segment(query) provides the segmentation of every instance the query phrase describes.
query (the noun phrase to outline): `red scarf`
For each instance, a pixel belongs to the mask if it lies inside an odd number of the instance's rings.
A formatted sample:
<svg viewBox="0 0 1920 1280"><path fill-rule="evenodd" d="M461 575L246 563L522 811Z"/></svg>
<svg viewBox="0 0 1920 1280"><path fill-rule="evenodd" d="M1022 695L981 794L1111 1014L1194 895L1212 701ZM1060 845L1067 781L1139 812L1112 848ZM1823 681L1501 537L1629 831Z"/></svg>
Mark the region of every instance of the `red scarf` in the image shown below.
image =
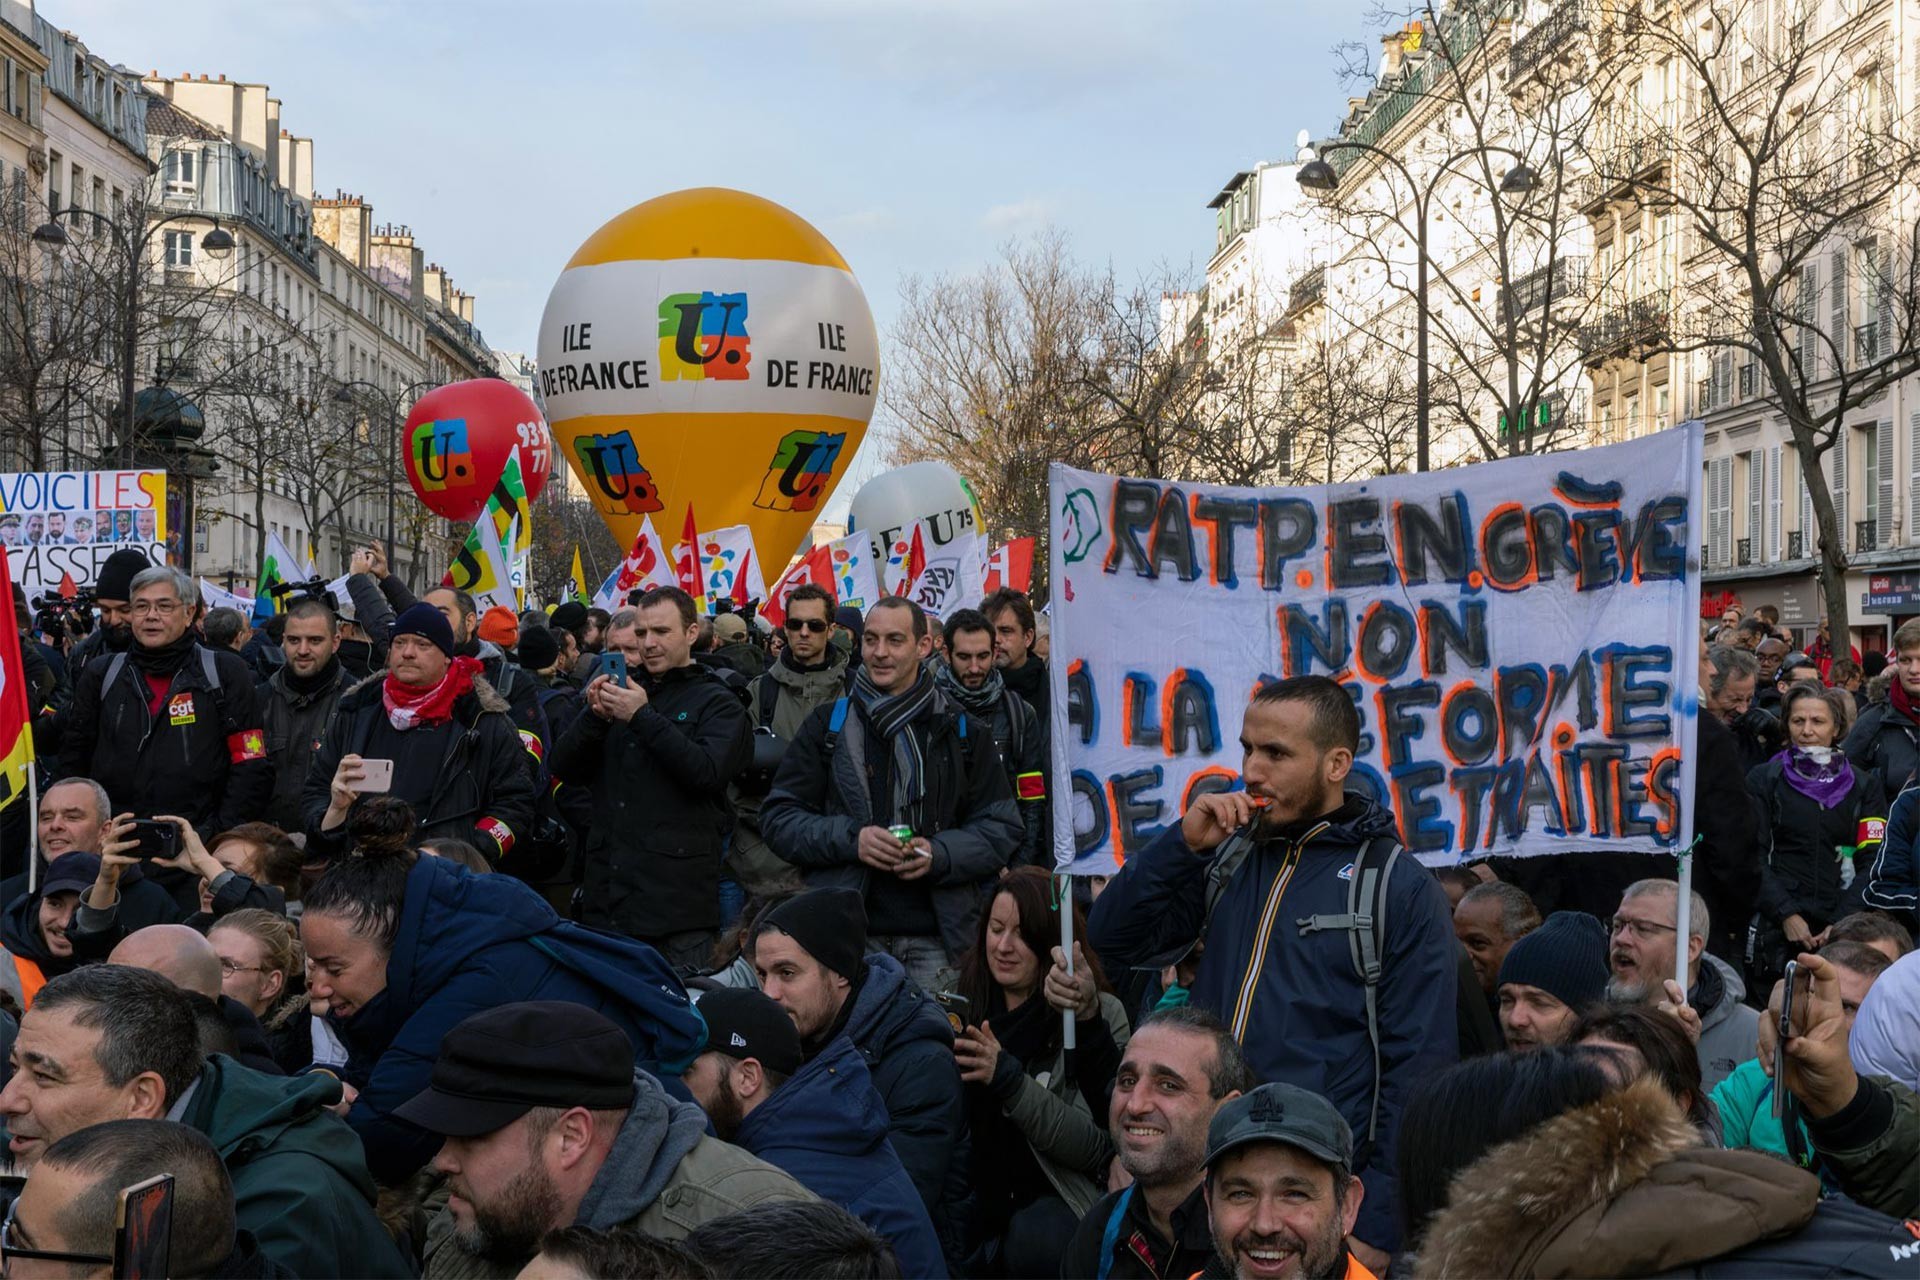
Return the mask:
<svg viewBox="0 0 1920 1280"><path fill-rule="evenodd" d="M423 689L403 684L389 671L381 693L391 725L402 731L421 725L436 725L450 720L455 700L471 690L475 676L483 670L482 663L476 658L461 656L452 659L446 675L434 686Z"/></svg>
<svg viewBox="0 0 1920 1280"><path fill-rule="evenodd" d="M1915 705L1896 672L1888 687L1889 701L1892 708L1915 723L1920 723L1920 711Z"/></svg>

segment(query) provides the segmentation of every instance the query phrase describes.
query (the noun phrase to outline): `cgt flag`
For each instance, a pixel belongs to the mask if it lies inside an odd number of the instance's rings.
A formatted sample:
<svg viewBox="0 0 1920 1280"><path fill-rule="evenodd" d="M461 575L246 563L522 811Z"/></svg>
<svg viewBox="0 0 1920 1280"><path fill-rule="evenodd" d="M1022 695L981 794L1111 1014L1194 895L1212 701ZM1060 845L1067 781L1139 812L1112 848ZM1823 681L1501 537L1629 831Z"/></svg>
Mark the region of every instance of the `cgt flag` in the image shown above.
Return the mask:
<svg viewBox="0 0 1920 1280"><path fill-rule="evenodd" d="M791 592L803 585L810 584L822 587L831 594L834 590L834 577L831 544L823 543L813 547L795 562L774 585L760 614L774 627L784 626L786 614L785 605Z"/></svg>
<svg viewBox="0 0 1920 1280"><path fill-rule="evenodd" d="M34 748L21 638L14 609L0 609L0 809L17 798L31 794ZM8 557L0 553L0 601L11 601L12 593Z"/></svg>
<svg viewBox="0 0 1920 1280"><path fill-rule="evenodd" d="M984 595L1006 587L1025 593L1030 589L1036 542L1035 537L1024 537L1011 540L993 551L987 558Z"/></svg>

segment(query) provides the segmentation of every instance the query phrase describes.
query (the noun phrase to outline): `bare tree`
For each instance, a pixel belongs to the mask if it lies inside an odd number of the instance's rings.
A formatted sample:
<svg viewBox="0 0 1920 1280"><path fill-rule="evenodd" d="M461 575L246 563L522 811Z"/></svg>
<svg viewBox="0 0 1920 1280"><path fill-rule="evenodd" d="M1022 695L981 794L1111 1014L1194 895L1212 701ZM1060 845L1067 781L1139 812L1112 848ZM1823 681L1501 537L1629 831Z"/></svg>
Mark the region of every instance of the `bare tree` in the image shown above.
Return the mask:
<svg viewBox="0 0 1920 1280"><path fill-rule="evenodd" d="M1920 280L1915 267L1920 228L1902 212L1920 163L1909 114L1897 100L1893 67L1900 48L1881 32L1887 15L1875 6L1834 7L1772 0L1720 0L1682 17L1653 16L1631 0L1603 0L1597 5L1598 53L1672 78L1668 94L1617 94L1590 156L1595 181L1628 193L1633 204L1675 221L1685 306L1672 318L1665 345L1676 355L1701 352L1709 370L1700 395L1708 410L1730 401L1736 380L1780 414L1789 430L1818 533L1818 574L1833 635L1848 634L1849 604L1844 588L1850 543L1844 503L1847 435L1862 411L1892 413L1886 393L1920 367ZM1892 477L1881 475L1876 545L1891 529ZM1883 458L1891 455L1890 420L1877 440ZM1833 453L1831 478L1821 461Z"/></svg>

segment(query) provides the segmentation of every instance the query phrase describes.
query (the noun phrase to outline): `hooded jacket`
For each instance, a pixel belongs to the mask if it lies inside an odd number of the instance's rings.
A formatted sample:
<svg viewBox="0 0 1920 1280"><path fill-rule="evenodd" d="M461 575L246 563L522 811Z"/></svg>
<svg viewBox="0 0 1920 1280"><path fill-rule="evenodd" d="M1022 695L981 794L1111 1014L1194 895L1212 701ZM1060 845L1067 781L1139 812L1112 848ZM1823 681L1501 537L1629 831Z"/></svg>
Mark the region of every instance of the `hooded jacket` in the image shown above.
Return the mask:
<svg viewBox="0 0 1920 1280"><path fill-rule="evenodd" d="M1920 1180L1914 1177L1914 1152L1920 1148L1920 1096L1889 1078L1861 1076L1853 1099L1833 1116L1807 1119L1807 1130L1829 1176L1855 1201L1890 1215L1909 1218L1920 1216Z"/></svg>
<svg viewBox="0 0 1920 1280"><path fill-rule="evenodd" d="M347 849L346 823L328 832L320 826L330 802L331 781L344 754L395 759L392 794L414 806L418 822L418 841L440 836L467 840L496 861L532 829L535 794L534 774L522 740L508 717L506 704L483 677L475 677L471 691L456 700L450 721L401 731L391 726L381 698L385 672L378 672L344 692L310 764L305 783L303 810L308 852L340 857Z"/></svg>
<svg viewBox="0 0 1920 1280"><path fill-rule="evenodd" d="M846 658L829 644L822 667L804 672L791 665L783 655L749 686L747 711L750 731L757 734L763 724L784 744L791 742L815 707L831 703L846 692ZM729 871L750 892L774 892L801 884L797 871L769 848L758 826L764 795L747 793L736 787L732 797L737 820L726 860Z"/></svg>
<svg viewBox="0 0 1920 1280"><path fill-rule="evenodd" d="M1795 789L1785 777L1786 763L1776 758L1750 772L1747 787L1755 799L1759 820L1758 843L1762 856L1758 909L1769 925L1779 927L1789 915L1799 914L1816 934L1846 913L1838 848L1847 847L1857 850L1856 871L1874 866L1889 811L1878 776L1855 768L1851 790L1830 810Z"/></svg>
<svg viewBox="0 0 1920 1280"><path fill-rule="evenodd" d="M1007 866L1025 831L1006 775L986 726L969 725L963 740L964 718L936 688L932 708L902 731L921 735L925 785L915 831L931 840L933 865L929 874L911 883L928 887L940 938L949 956L962 956L971 945L983 886ZM789 747L759 815L762 834L777 855L802 870L809 887L845 887L867 896L871 869L857 858L860 829L893 824L892 805L873 787L870 755L889 752L889 745L875 742L859 700L851 697L834 748L827 748L828 727L835 703L811 711Z"/></svg>
<svg viewBox="0 0 1920 1280"><path fill-rule="evenodd" d="M968 1124L963 1087L952 1051L953 1029L938 1005L909 979L903 966L890 955L876 953L866 956L861 983L850 994L839 1026L865 1063L873 1085L888 1112L888 1138L953 1258L958 1257L958 1230L968 1198Z"/></svg>
<svg viewBox="0 0 1920 1280"><path fill-rule="evenodd" d="M742 1120L734 1140L743 1149L792 1175L815 1194L848 1210L891 1243L906 1276L945 1277L946 1267L929 1213L888 1140L889 1116L859 1053L843 1034L835 1039Z"/></svg>
<svg viewBox="0 0 1920 1280"><path fill-rule="evenodd" d="M1744 982L1733 967L1709 952L1703 952L1696 981L1688 1000L1699 1013L1702 1026L1697 1044L1703 1091L1709 1094L1741 1064L1757 1053L1759 1012L1744 1003Z"/></svg>
<svg viewBox="0 0 1920 1280"><path fill-rule="evenodd" d="M534 1000L564 1000L599 1010L627 1032L640 1065L677 1076L704 1045L704 1025L671 970L656 952L640 943L564 921L538 893L511 877L472 874L444 859L420 856L409 873L383 991L335 1027L350 1054L344 1074L360 1090L347 1118L366 1144L368 1165L382 1182L395 1183L427 1163L440 1139L390 1116L392 1111L427 1087L442 1037L467 1016L505 1004Z"/></svg>
<svg viewBox="0 0 1920 1280"><path fill-rule="evenodd" d="M1897 796L1920 775L1920 727L1887 701L1867 707L1841 744L1843 751L1857 768L1877 774L1887 797Z"/></svg>
<svg viewBox="0 0 1920 1280"><path fill-rule="evenodd" d="M671 1097L650 1074L635 1071L636 1099L576 1214L575 1225L601 1231L627 1226L664 1240L682 1240L706 1222L769 1202L813 1200L817 1197L787 1174L737 1147L708 1136L706 1114L694 1104ZM453 1220L444 1207L428 1227L425 1272L426 1277L498 1277L505 1280L517 1274L528 1258L497 1270L452 1242Z"/></svg>
<svg viewBox="0 0 1920 1280"><path fill-rule="evenodd" d="M277 769L267 820L287 831L303 830L301 803L309 766L342 694L355 682L336 657L332 677L312 692L299 693L287 683L292 668L281 665L262 685L262 713L267 750Z"/></svg>
<svg viewBox="0 0 1920 1280"><path fill-rule="evenodd" d="M579 915L583 922L641 938L662 939L679 932L718 929L721 858L733 815L727 797L728 784L750 759L750 735L744 708L726 686L702 666L693 663L655 676L641 671L635 678L650 700L622 725L590 712L580 715L551 755L554 777L592 789L593 817L585 845Z"/></svg>
<svg viewBox="0 0 1920 1280"><path fill-rule="evenodd" d="M1356 1170L1367 1186L1354 1234L1364 1242L1391 1252L1399 1246L1393 1169L1398 1120L1409 1096L1421 1082L1458 1057L1455 1003L1457 947L1445 893L1413 856L1399 857L1386 890L1386 932L1377 993L1380 1061L1378 1142L1367 1143L1375 1093L1375 1057L1365 1014L1365 986L1355 968L1347 930L1301 931L1307 917L1346 914L1353 863L1368 839L1393 836L1393 816L1369 799L1350 792L1340 808L1312 823L1296 823L1257 844L1225 883L1211 920L1189 1001L1222 1017L1240 1038L1257 1079L1292 1083L1328 1098L1356 1135ZM1191 943L1202 929L1210 854L1189 851L1177 822L1127 861L1094 904L1088 934L1108 973L1121 972Z"/></svg>
<svg viewBox="0 0 1920 1280"><path fill-rule="evenodd" d="M262 1253L300 1276L408 1277L414 1271L375 1213L376 1190L354 1133L327 1108L342 1098L339 1080L321 1073L289 1078L263 1075L217 1053L208 1059L178 1119L204 1134L219 1152L232 1180L237 1225L253 1234Z"/></svg>
<svg viewBox="0 0 1920 1280"><path fill-rule="evenodd" d="M1821 1201L1817 1178L1760 1152L1705 1149L1677 1103L1653 1079L1642 1079L1589 1105L1557 1116L1487 1153L1453 1178L1450 1202L1430 1222L1409 1275L1445 1277L1588 1277L1680 1275L1779 1277L1885 1275L1914 1239L1894 1220L1842 1200Z"/></svg>
<svg viewBox="0 0 1920 1280"><path fill-rule="evenodd" d="M1889 913L1911 929L1920 917L1920 852L1916 852L1916 839L1920 837L1920 787L1909 787L1892 801L1885 837L1872 859L1856 872L1867 877L1862 897L1866 906Z"/></svg>
<svg viewBox="0 0 1920 1280"><path fill-rule="evenodd" d="M1004 672L997 686L999 693L985 710L969 709L969 714L978 716L991 733L1017 803L1023 825L1023 836L1011 865L1052 868L1050 809L1047 796L1049 760L1048 726L1040 722L1033 708L1004 682ZM935 667L936 684L957 705L967 708L967 702L950 667L943 665Z"/></svg>

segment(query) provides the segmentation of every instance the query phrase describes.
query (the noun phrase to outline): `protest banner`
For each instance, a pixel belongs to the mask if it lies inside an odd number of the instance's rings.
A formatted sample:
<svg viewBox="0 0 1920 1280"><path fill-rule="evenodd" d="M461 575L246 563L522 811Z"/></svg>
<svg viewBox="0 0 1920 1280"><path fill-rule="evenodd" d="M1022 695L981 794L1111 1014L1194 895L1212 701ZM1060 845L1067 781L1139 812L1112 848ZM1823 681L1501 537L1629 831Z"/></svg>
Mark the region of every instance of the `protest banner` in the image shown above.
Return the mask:
<svg viewBox="0 0 1920 1280"><path fill-rule="evenodd" d="M852 533L827 543L832 577L830 587L839 606L849 607L863 612L882 596L875 564L872 538L867 533Z"/></svg>
<svg viewBox="0 0 1920 1280"><path fill-rule="evenodd" d="M924 563L913 577L907 594L930 615L942 619L959 609L977 607L987 592L987 557L984 536L970 528L941 546L927 545L927 523L921 521L914 534L922 539Z"/></svg>
<svg viewBox="0 0 1920 1280"><path fill-rule="evenodd" d="M753 599L766 599L767 592L762 571L755 552L751 526L740 524L700 533L697 540L703 600L730 598L741 604Z"/></svg>
<svg viewBox="0 0 1920 1280"><path fill-rule="evenodd" d="M1056 858L1077 873L1107 873L1169 824L1200 794L1239 786L1241 714L1256 688L1278 678L1321 673L1345 683L1360 712L1363 736L1347 789L1366 791L1395 811L1403 843L1432 866L1493 854L1527 856L1573 851L1679 852L1691 842L1700 578L1697 526L1703 433L1696 424L1622 444L1338 486L1248 489L1122 478L1054 466L1050 475L1054 772Z"/></svg>
<svg viewBox="0 0 1920 1280"><path fill-rule="evenodd" d="M1013 539L994 550L987 558L984 594L989 594L1004 587L1023 592L1030 590L1036 539L1031 536Z"/></svg>
<svg viewBox="0 0 1920 1280"><path fill-rule="evenodd" d="M128 547L141 551L155 564L167 563L166 475L158 470L0 473L0 546L6 550L13 582L21 587L29 601L60 593L63 581L78 590L90 589L109 555Z"/></svg>
<svg viewBox="0 0 1920 1280"><path fill-rule="evenodd" d="M241 595L223 588L201 576L198 581L202 602L207 609L224 608L235 609L251 617L256 604L255 597Z"/></svg>

